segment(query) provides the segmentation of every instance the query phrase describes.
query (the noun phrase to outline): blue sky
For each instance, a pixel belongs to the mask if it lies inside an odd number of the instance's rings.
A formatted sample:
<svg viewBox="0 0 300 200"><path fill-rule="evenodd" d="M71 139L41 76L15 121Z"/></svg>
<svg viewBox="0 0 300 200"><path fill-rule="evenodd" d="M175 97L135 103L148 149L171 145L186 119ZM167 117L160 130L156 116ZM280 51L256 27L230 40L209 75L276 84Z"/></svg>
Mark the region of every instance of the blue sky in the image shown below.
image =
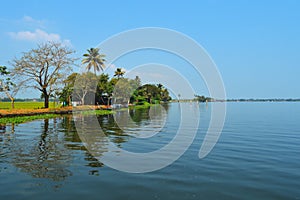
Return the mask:
<svg viewBox="0 0 300 200"><path fill-rule="evenodd" d="M76 56L80 56L89 48L97 45L104 40L111 36L130 29L145 27L159 27L171 29L181 32L192 38L205 48L216 64L222 76L228 98L299 98L300 50L300 1L295 0L281 1L268 0L262 1L231 0L209 1L76 1L35 1L31 0L23 1L15 1L11 0L0 3L2 8L0 16L0 64L9 66L8 61L35 46L37 42L48 40L59 41L71 46L77 51ZM164 59L168 60L167 64L173 67L180 73L187 70L183 61L181 66L171 56L150 52L145 52L146 60L134 61L139 55L122 59L116 62L116 66L124 68L129 71L136 64L142 64L142 61L153 62L158 62ZM190 76L190 83L195 86L196 93L208 95L204 82ZM21 95L25 97L39 96L36 92L30 91Z"/></svg>

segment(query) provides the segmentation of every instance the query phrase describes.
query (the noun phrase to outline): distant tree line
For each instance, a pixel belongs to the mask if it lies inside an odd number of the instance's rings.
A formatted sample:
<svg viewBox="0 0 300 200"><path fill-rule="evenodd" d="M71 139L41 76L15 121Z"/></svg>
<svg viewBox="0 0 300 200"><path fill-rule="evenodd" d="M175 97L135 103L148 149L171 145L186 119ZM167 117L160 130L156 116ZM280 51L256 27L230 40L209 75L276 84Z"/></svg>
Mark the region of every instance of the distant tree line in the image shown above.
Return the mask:
<svg viewBox="0 0 300 200"><path fill-rule="evenodd" d="M14 102L26 102L33 101L38 102L42 102L45 100L38 98L14 98ZM1 100L1 102L11 102L11 99L7 97L3 97ZM52 101L55 100L50 98L51 102Z"/></svg>
<svg viewBox="0 0 300 200"><path fill-rule="evenodd" d="M200 102L211 102L216 101L214 99L210 97L206 97L202 95L203 96L199 95L195 95L195 96L194 100Z"/></svg>
<svg viewBox="0 0 300 200"><path fill-rule="evenodd" d="M251 98L249 99L245 99L241 98L243 99L228 99L225 101L230 102L284 102L282 101L293 102L300 101L300 99L286 98L288 99L282 98L276 98L260 99L255 99Z"/></svg>

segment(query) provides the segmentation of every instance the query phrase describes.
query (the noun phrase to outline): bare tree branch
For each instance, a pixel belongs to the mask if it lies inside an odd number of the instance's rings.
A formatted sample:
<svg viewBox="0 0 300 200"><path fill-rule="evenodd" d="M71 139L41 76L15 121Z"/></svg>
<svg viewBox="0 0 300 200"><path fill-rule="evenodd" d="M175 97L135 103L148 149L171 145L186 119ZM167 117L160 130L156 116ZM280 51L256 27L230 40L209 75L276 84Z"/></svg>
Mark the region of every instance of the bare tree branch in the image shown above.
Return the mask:
<svg viewBox="0 0 300 200"><path fill-rule="evenodd" d="M71 57L74 51L65 46L60 43L48 42L44 44L39 44L37 48L24 53L22 57L18 59L16 57L11 63L14 67L13 73L23 77L23 80L26 80L23 86L31 87L37 89L42 92L45 99L45 107L48 107L49 98L54 92L62 88L63 84L62 83L64 77L71 73L72 69L71 67L75 63L76 58Z"/></svg>

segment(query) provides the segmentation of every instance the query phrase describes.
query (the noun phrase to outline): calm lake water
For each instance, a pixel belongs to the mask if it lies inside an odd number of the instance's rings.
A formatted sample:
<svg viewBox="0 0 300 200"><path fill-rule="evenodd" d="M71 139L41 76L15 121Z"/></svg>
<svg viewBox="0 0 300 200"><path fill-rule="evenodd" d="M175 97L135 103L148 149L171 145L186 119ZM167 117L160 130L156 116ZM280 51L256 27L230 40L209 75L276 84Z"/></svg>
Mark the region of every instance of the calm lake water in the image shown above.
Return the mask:
<svg viewBox="0 0 300 200"><path fill-rule="evenodd" d="M87 149L76 131L73 115L47 120L39 120L23 124L2 126L0 133L0 199L138 199L282 199L300 199L300 103L228 103L226 121L222 134L217 144L208 156L199 160L198 153L207 129L210 117L210 105L191 103L185 103L180 106L200 108L200 125L195 140L185 153L176 161L167 167L154 172L137 174L121 172L110 168L96 159ZM125 127L122 131L118 128L112 115L97 117L108 139L116 144L120 148L136 152L150 152L162 147L172 140L179 126L180 116L179 104L174 103L164 106L165 112L152 112L147 109L141 109L130 112L133 122L123 120ZM148 138L136 138L137 134L144 133L150 133L158 130L158 134ZM128 110L116 114L121 123L123 114L127 114ZM149 114L152 120L151 124Z"/></svg>

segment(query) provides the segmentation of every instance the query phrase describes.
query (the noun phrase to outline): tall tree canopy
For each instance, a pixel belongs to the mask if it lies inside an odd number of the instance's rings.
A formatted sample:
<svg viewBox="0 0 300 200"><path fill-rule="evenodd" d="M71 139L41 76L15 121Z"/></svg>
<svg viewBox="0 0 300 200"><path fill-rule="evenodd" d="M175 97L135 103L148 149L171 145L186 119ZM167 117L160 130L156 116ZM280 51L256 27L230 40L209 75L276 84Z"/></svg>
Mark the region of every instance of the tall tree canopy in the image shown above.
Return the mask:
<svg viewBox="0 0 300 200"><path fill-rule="evenodd" d="M123 77L125 73L125 71L120 68L117 68L115 72L114 71L114 76L116 76L118 78Z"/></svg>
<svg viewBox="0 0 300 200"><path fill-rule="evenodd" d="M24 83L26 83L26 87L32 87L39 90L41 92L44 99L44 107L47 108L49 107L49 98L52 94L58 90L63 87L63 81L66 76L72 71L72 67L71 67L76 59L72 57L74 51L65 46L60 43L52 42L46 42L48 43L41 44L36 48L24 53L22 57L18 59L16 58L11 62L14 67L14 73L24 78Z"/></svg>
<svg viewBox="0 0 300 200"><path fill-rule="evenodd" d="M104 70L105 64L104 66L105 58L104 60L105 55L99 53L99 48L91 48L87 50L89 52L83 55L85 57L82 60L82 64L86 64L86 67L87 71L90 71L93 66L94 72L96 75L96 72L101 70L102 71Z"/></svg>

